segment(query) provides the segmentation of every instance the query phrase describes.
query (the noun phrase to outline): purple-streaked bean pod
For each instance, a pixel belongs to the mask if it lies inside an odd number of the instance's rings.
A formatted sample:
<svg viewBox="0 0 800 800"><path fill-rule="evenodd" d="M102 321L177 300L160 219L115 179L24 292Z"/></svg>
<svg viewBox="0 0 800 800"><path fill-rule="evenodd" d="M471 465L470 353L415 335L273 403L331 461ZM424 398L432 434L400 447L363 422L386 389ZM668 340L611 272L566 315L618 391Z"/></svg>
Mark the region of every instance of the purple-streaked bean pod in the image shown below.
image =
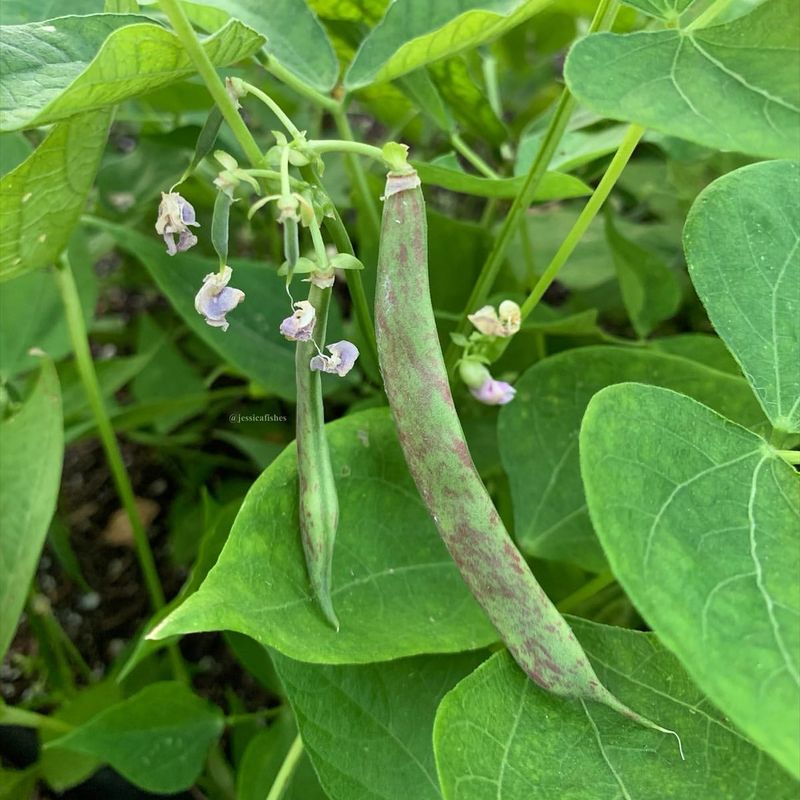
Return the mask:
<svg viewBox="0 0 800 800"><path fill-rule="evenodd" d="M508 534L473 463L453 401L440 347L429 293L425 205L419 179L412 170L402 174L389 173L386 183L378 265L375 311L377 341L382 377L408 468L444 542L471 591L484 610L517 663L540 686L558 695L599 701L645 726L671 733L637 714L612 695L601 683L572 630L539 585L526 562Z"/></svg>

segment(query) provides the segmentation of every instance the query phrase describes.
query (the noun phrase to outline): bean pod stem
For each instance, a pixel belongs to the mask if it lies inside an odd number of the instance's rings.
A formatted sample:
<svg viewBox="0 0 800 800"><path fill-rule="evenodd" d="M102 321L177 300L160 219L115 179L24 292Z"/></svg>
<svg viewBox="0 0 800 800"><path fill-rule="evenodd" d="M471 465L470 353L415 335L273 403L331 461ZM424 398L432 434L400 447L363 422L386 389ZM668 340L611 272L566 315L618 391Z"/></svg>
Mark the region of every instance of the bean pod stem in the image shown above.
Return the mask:
<svg viewBox="0 0 800 800"><path fill-rule="evenodd" d="M508 534L474 466L452 398L430 300L427 264L427 236L425 206L419 179L414 172L402 174L389 173L386 185L378 263L375 315L378 351L385 388L409 470L446 546L471 591L499 633L515 660L534 682L557 695L599 701L639 723L662 732L673 733L638 715L609 692L600 682L572 630L543 591Z"/></svg>

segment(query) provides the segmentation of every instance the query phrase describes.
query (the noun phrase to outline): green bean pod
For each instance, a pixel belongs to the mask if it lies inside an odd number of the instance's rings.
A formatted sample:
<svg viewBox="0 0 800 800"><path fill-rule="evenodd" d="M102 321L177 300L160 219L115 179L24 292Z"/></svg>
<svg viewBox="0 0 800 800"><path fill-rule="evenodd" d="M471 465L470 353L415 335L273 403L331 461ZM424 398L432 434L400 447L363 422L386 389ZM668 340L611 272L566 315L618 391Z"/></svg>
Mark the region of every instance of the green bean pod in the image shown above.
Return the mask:
<svg viewBox="0 0 800 800"><path fill-rule="evenodd" d="M324 425L324 411L320 371L311 372L310 360L317 354L314 340L296 342L296 381L297 393L296 416L296 436L299 494L299 521L308 574L315 595L326 618L335 629L339 630L339 622L333 607L331 592L331 576L334 544L338 521L338 498ZM324 342L331 291L311 284L308 299L316 311L315 340Z"/></svg>
<svg viewBox="0 0 800 800"><path fill-rule="evenodd" d="M377 341L382 377L408 468L445 544L467 584L519 665L538 685L558 695L597 700L649 727L667 732L625 706L602 685L572 631L537 582L528 565L509 536L474 465L452 399L430 300L427 265L427 234L424 198L416 172L404 174L389 173L386 185L378 263L375 313Z"/></svg>

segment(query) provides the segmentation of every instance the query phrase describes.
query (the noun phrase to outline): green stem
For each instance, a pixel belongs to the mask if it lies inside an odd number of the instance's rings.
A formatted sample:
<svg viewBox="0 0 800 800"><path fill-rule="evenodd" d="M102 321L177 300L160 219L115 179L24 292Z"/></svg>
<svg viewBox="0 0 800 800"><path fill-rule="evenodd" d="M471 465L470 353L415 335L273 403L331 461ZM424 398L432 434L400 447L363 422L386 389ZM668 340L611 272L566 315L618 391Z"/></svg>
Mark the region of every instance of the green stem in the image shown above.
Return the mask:
<svg viewBox="0 0 800 800"><path fill-rule="evenodd" d="M268 107L279 120L289 133L295 138L301 138L302 134L292 121L276 101L264 92L251 84L243 81L242 86L248 93L253 95Z"/></svg>
<svg viewBox="0 0 800 800"><path fill-rule="evenodd" d="M8 706L0 703L0 725L6 726L13 725L38 729L46 729L58 733L67 733L73 730L73 725L55 718L17 707Z"/></svg>
<svg viewBox="0 0 800 800"><path fill-rule="evenodd" d="M450 135L450 140L455 149L473 166L486 177L493 179L499 179L500 175L485 162L462 138L458 133L455 132Z"/></svg>
<svg viewBox="0 0 800 800"><path fill-rule="evenodd" d="M56 273L78 372L92 411L101 443L103 447L117 492L127 515L132 529L136 551L145 586L153 610L158 611L165 606L165 598L148 538L140 517L134 493L110 419L104 403L91 352L79 296L73 273L65 253L57 267ZM177 677L184 677L185 670L177 649L174 645L169 648L173 669Z"/></svg>
<svg viewBox="0 0 800 800"><path fill-rule="evenodd" d="M533 198L564 133L576 103L566 86L559 99L538 152L527 174L524 184L515 198L495 240L494 245L476 281L456 331L465 336L469 329L468 314L484 305L504 261L507 248ZM618 10L619 0L601 0L588 32L609 29ZM448 371L452 370L459 356L459 347L451 341L445 359Z"/></svg>
<svg viewBox="0 0 800 800"><path fill-rule="evenodd" d="M709 7L685 27L684 31L690 31L698 28L707 27L717 16L725 11L731 4L733 0L715 0Z"/></svg>
<svg viewBox="0 0 800 800"><path fill-rule="evenodd" d="M357 192L360 196L361 204L367 215L374 234L378 235L380 228L380 215L369 189L366 174L360 161L352 154L348 153L345 157L347 166L349 170ZM333 112L333 118L340 136L347 141L356 141L346 113L342 107Z"/></svg>
<svg viewBox="0 0 800 800"><path fill-rule="evenodd" d="M342 139L338 140L333 139L329 140L309 140L307 143L308 148L319 154L331 152L352 153L350 154L361 155L378 161L385 166L382 149L375 146L352 140Z"/></svg>
<svg viewBox="0 0 800 800"><path fill-rule="evenodd" d="M264 719L269 719L282 713L286 707L282 706L277 706L253 712L246 712L225 716L225 726L232 727L241 724L257 721Z"/></svg>
<svg viewBox="0 0 800 800"><path fill-rule="evenodd" d="M78 292L67 256L63 256L57 271L58 281L78 371L94 417L101 442L104 449L118 494L131 524L137 553L145 584L153 610L158 611L165 605L165 598L158 576L152 551L138 511L134 494L111 422L106 410L90 349Z"/></svg>
<svg viewBox="0 0 800 800"><path fill-rule="evenodd" d="M523 321L529 316L581 239L589 226L604 203L640 140L645 129L638 125L630 125L619 147L600 182L570 231L548 266L520 308Z"/></svg>
<svg viewBox="0 0 800 800"><path fill-rule="evenodd" d="M800 465L800 451L792 450L778 450L777 452L779 456L787 462L792 465Z"/></svg>
<svg viewBox="0 0 800 800"><path fill-rule="evenodd" d="M584 602L615 581L615 578L609 569L599 574L582 586L577 590L556 604L559 611L565 613L572 611Z"/></svg>
<svg viewBox="0 0 800 800"><path fill-rule="evenodd" d="M336 100L323 94L306 84L272 58L270 57L263 65L269 72L283 83L318 106L335 115L341 108L341 104Z"/></svg>
<svg viewBox="0 0 800 800"><path fill-rule="evenodd" d="M268 794L266 800L281 800L289 785L303 753L303 744L299 733L294 740L283 762Z"/></svg>
<svg viewBox="0 0 800 800"><path fill-rule="evenodd" d="M181 5L179 0L159 0L160 5L199 73L212 97L252 165L259 166L264 159L260 149L234 104L215 68L199 41Z"/></svg>

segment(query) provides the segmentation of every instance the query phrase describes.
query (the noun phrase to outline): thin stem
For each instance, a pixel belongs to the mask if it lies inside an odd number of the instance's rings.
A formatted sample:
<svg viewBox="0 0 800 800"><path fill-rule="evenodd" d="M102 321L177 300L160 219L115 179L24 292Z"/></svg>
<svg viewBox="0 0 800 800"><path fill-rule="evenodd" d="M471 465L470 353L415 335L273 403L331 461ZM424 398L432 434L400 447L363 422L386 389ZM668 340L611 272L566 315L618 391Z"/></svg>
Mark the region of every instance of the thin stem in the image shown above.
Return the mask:
<svg viewBox="0 0 800 800"><path fill-rule="evenodd" d="M557 603L557 609L563 613L570 612L592 597L615 581L615 578L609 569L596 576L567 597Z"/></svg>
<svg viewBox="0 0 800 800"><path fill-rule="evenodd" d="M792 450L778 450L777 452L780 457L787 462L792 465L800 465L800 451Z"/></svg>
<svg viewBox="0 0 800 800"><path fill-rule="evenodd" d="M535 194L564 133L576 103L566 86L559 99L538 152L527 174L524 184L515 198L495 240L493 248L483 266L462 314L456 332L465 335L470 327L466 315L484 305L504 261L507 248ZM588 32L604 30L611 26L619 5L619 0L600 0ZM448 371L452 370L459 356L459 347L451 341L445 360Z"/></svg>
<svg viewBox="0 0 800 800"><path fill-rule="evenodd" d="M685 31L690 31L698 28L707 27L717 16L725 11L731 4L733 0L715 0L709 7L685 27Z"/></svg>
<svg viewBox="0 0 800 800"><path fill-rule="evenodd" d="M159 0L160 5L203 80L208 90L246 155L253 166L260 166L263 156L260 149L234 104L215 68L196 36L179 0Z"/></svg>
<svg viewBox="0 0 800 800"><path fill-rule="evenodd" d="M286 85L318 106L334 114L341 108L341 103L334 99L325 95L306 84L272 58L268 58L266 62L262 62L263 66L273 75Z"/></svg>
<svg viewBox="0 0 800 800"><path fill-rule="evenodd" d="M353 304L353 308L360 331L367 350L367 359L372 367L377 371L378 361L377 346L375 338L374 327L369 310L369 306L360 273L356 270L348 270L347 287ZM323 223L338 252L356 255L351 241L337 208L332 206L333 216L324 218ZM325 191L320 179L312 167L308 166L301 169L303 176L309 183L313 183Z"/></svg>
<svg viewBox="0 0 800 800"><path fill-rule="evenodd" d="M377 161L384 165L383 151L378 147L364 143L351 140L332 140L309 140L307 143L308 148L319 154L330 152L350 153L367 157Z"/></svg>
<svg viewBox="0 0 800 800"><path fill-rule="evenodd" d="M353 154L347 153L345 159L357 192L360 196L361 204L365 210L374 234L378 236L380 229L380 216L373 198L370 192L366 174L360 161ZM333 118L340 136L347 141L356 141L346 113L342 107L333 112Z"/></svg>
<svg viewBox="0 0 800 800"><path fill-rule="evenodd" d="M485 162L462 138L459 134L455 132L451 134L450 140L455 149L473 166L486 177L493 179L499 179L500 175Z"/></svg>
<svg viewBox="0 0 800 800"><path fill-rule="evenodd" d="M545 293L561 268L575 249L587 229L604 203L640 140L645 129L638 125L630 125L619 147L600 182L570 231L548 266L521 307L522 320L527 318Z"/></svg>
<svg viewBox="0 0 800 800"><path fill-rule="evenodd" d="M301 133L277 102L264 92L248 82L242 81L242 86L248 93L253 95L268 107L279 120L289 133L295 138L301 138Z"/></svg>
<svg viewBox="0 0 800 800"><path fill-rule="evenodd" d="M104 404L92 357L77 288L69 261L65 254L56 272L78 371L94 417L101 442L105 452L116 488L131 525L137 553L145 584L153 610L157 611L165 605L165 598L158 576L152 551L137 508L134 492L127 473L115 434Z"/></svg>
<svg viewBox="0 0 800 800"><path fill-rule="evenodd" d="M65 253L57 266L56 273L78 372L92 411L100 440L104 450L116 489L131 526L137 555L145 586L153 610L158 611L164 607L165 599L147 534L142 523L134 493L110 419L104 403L91 352L79 296L73 273ZM176 676L185 677L185 670L177 648L173 645L168 650Z"/></svg>
<svg viewBox="0 0 800 800"><path fill-rule="evenodd" d="M14 706L2 704L0 708L0 725L15 725L38 729L46 729L58 733L67 733L74 729L73 725L58 719Z"/></svg>
<svg viewBox="0 0 800 800"><path fill-rule="evenodd" d="M281 800L290 783L303 752L303 744L300 735L298 734L291 745L268 794L266 800Z"/></svg>

